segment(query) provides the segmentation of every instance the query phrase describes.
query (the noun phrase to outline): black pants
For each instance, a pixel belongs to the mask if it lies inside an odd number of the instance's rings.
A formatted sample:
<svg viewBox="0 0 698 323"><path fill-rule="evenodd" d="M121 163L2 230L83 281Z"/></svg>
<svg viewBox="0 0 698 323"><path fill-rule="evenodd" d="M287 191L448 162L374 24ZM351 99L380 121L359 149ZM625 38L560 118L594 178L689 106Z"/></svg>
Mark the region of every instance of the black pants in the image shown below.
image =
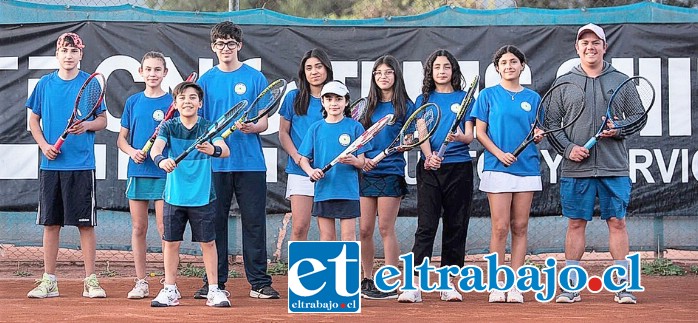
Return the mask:
<svg viewBox="0 0 698 323"><path fill-rule="evenodd" d="M413 250L416 265L420 264L425 256L431 260L435 238L439 223L439 217L443 219L441 266L453 265L464 266L465 247L470 214L473 190L473 169L472 162L442 164L440 170L425 170L423 160L417 164L417 193L418 226L415 235Z"/></svg>
<svg viewBox="0 0 698 323"><path fill-rule="evenodd" d="M218 283L224 285L227 281L229 268L228 263L228 228L229 212L232 202L233 195L235 195L241 214L242 236L242 247L244 266L246 277L253 289L259 289L266 286L270 286L272 282L271 277L267 273L266 224L266 172L213 172L213 180L217 198L214 202L216 207L215 223L216 227L216 244L218 256ZM209 280L204 276L203 280L206 284Z"/></svg>

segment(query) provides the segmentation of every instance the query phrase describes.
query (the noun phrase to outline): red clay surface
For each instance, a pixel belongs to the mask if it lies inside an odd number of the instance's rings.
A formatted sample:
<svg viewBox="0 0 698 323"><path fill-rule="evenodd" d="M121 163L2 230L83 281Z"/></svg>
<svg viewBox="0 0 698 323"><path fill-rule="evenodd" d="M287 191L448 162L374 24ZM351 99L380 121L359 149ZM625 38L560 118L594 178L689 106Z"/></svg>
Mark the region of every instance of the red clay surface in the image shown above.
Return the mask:
<svg viewBox="0 0 698 323"><path fill-rule="evenodd" d="M212 308L205 306L205 301L193 299L192 295L201 284L200 278L179 278L178 285L183 297L180 306L167 308L150 308L150 299L132 300L124 298L133 285L132 278L101 278L102 285L107 292L108 299L90 299L82 297L82 280L73 278L59 279L60 297L47 299L27 299L26 294L33 286L34 278L21 278L4 275L0 279L0 322L35 322L58 321L91 322L208 322L217 321L240 322L388 322L423 322L518 321L522 320L553 321L658 322L677 321L696 322L698 318L698 275L689 275L679 277L642 276L642 283L647 291L638 294L639 302L634 305L621 305L613 302L613 296L606 292L595 294L587 292L582 293L583 302L572 304L538 303L530 293L525 294L526 304L491 304L487 302L487 295L483 293L465 293L463 303L448 303L440 301L437 293L423 294L424 302L419 304L401 304L394 301L362 301L362 313L338 315L326 314L288 314L287 309L287 285L285 276L274 276L274 287L282 293L281 300L262 300L248 298L249 286L244 278L231 279L228 284L231 293L232 308ZM160 288L157 277L149 278L152 298Z"/></svg>

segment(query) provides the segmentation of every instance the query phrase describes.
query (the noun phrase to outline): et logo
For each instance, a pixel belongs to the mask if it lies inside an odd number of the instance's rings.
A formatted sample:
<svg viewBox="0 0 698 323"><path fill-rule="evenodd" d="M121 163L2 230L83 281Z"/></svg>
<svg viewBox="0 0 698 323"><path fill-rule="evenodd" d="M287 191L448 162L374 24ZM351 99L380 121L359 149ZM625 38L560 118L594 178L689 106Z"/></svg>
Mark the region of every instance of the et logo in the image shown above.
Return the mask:
<svg viewBox="0 0 698 323"><path fill-rule="evenodd" d="M345 242L293 241L288 244L289 267L288 272L288 313L361 313L360 294L360 242Z"/></svg>

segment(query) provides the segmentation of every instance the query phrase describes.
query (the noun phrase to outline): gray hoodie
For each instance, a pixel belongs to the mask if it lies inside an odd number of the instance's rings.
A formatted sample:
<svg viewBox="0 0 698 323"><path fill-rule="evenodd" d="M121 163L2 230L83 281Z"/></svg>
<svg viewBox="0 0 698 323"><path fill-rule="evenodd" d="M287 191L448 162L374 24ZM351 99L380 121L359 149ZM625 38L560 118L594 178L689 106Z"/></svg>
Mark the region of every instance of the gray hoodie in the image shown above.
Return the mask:
<svg viewBox="0 0 698 323"><path fill-rule="evenodd" d="M607 109L608 101L615 90L628 76L618 71L609 63L604 61L604 65L601 73L597 78L588 77L580 66L575 67L569 72L561 76L554 83L571 82L579 85L585 91L585 107L579 119L568 128L547 138L555 150L564 157L562 164L562 177L572 177L576 178L610 176L629 176L628 155L624 137L630 133L624 130L612 138L603 138L597 142L595 146L591 148L589 157L580 162L575 162L568 159L572 149L575 145L583 146L596 133L602 124Z"/></svg>

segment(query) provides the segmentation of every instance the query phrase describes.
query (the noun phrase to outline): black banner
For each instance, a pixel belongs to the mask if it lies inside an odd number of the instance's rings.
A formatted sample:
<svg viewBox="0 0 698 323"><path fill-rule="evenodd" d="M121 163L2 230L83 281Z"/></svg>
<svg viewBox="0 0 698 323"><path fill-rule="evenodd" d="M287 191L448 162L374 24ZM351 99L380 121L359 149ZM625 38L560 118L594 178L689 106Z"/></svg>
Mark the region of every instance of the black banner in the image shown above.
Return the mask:
<svg viewBox="0 0 698 323"><path fill-rule="evenodd" d="M123 211L129 207L124 194L127 156L120 154L115 144L125 98L145 88L137 71L143 53L152 50L162 51L168 58L169 73L162 88L173 87L192 71L203 73L217 63L209 43L209 31L212 25L121 22L80 22L76 23L41 25L3 25L0 34L0 91L3 97L0 117L0 210L35 210L37 206L39 151L29 131L25 101L39 78L57 68L54 56L56 37L66 31L77 32L82 36L86 46L81 68L87 72L99 71L108 76L107 104L109 115L108 128L97 134L98 207ZM491 63L492 53L504 44L514 44L526 53L529 67L523 76L522 83L543 94L556 77L576 64L577 55L573 45L578 26L497 26L408 28L392 27L301 27L243 25L244 39L240 59L261 70L269 80L280 78L295 81L300 58L305 51L317 47L325 49L332 59L335 77L346 82L354 99L367 94L373 61L381 55L392 54L402 62L409 94L414 99L419 94L422 77L422 62L436 48L446 48L457 57L467 80L478 74L482 77L480 87L495 85L498 80ZM698 145L692 134L697 111L696 88L697 24L629 24L625 25L604 25L609 43L606 59L625 74L646 76L657 89L657 100L646 129L628 140L631 175L634 185L629 214L633 216L676 215L696 215L698 210L694 202L698 194ZM270 120L270 127L263 137L268 169L268 213L289 212L289 204L284 198L286 175L284 171L287 156L278 143L278 115ZM560 215L558 187L560 157L545 142L540 144L544 190L535 194L532 215ZM474 216L489 216L486 195L476 189L473 205ZM410 185L411 194L403 200L401 216L415 216L416 186ZM413 185L417 152L408 154L407 180ZM476 142L471 147L473 156L479 157L483 148Z"/></svg>

